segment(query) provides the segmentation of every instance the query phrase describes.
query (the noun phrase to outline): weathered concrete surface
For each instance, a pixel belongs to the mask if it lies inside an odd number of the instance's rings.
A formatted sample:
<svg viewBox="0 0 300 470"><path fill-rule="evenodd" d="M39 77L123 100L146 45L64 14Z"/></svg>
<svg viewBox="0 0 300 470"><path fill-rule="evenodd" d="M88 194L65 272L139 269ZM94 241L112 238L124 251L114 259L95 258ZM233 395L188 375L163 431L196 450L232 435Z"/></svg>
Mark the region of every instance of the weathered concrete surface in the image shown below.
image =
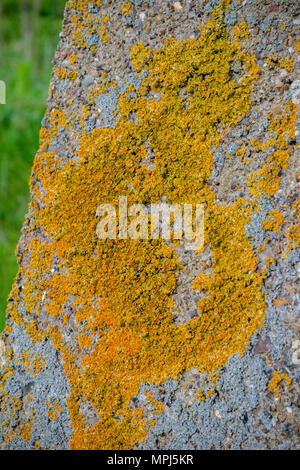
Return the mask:
<svg viewBox="0 0 300 470"><path fill-rule="evenodd" d="M115 449L141 448L146 449L291 449L299 447L299 321L297 229L298 154L297 109L300 100L297 73L300 46L296 38L299 21L297 0L225 2L211 1L85 1L67 2L62 34L55 57L48 104L31 179L31 201L17 252L20 269L8 303L7 328L0 338L1 396L1 444L3 449L66 449L70 448ZM130 202L200 202L205 204L205 251L197 253L159 241L130 241L100 242L96 236L96 209L99 203L117 201L119 195L127 195Z"/></svg>

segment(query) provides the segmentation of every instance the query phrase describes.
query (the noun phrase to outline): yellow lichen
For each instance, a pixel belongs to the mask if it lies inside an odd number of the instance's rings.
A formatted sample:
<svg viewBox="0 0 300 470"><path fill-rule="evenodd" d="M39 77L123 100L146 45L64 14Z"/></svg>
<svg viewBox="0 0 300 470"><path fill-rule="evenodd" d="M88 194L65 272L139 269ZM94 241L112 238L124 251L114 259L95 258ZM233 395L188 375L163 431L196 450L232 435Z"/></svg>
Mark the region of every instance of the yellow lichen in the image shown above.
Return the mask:
<svg viewBox="0 0 300 470"><path fill-rule="evenodd" d="M283 380L285 380L287 388L289 388L291 383L291 378L285 373L281 374L276 370L274 370L272 379L268 385L269 390L273 393L276 399L279 395L280 389L279 385L281 384Z"/></svg>
<svg viewBox="0 0 300 470"><path fill-rule="evenodd" d="M77 54L71 54L69 57L69 61L70 65L73 65L77 60Z"/></svg>
<svg viewBox="0 0 300 470"><path fill-rule="evenodd" d="M69 407L77 422L71 447L117 446L128 448L146 435L146 423L140 411L133 411L128 405L142 381L161 382L167 377L177 377L182 370L196 367L212 371L224 364L232 353L243 351L249 337L262 323L264 303L259 287L262 279L255 271L256 257L243 229L251 214L247 201L240 199L229 207L214 205L215 195L207 184L213 159L210 147L219 143L218 124L229 127L249 110L252 84L258 72L254 59L242 51L237 41L231 43L224 26L214 19L207 24L198 40L177 41L169 39L161 51L150 51L139 45L132 50L132 59L137 71L148 68L149 76L144 78L136 99L129 99L131 88L119 101L120 119L115 129L101 129L81 137L82 146L79 152L79 166L69 162L58 174L43 174L43 186L49 190L45 209L38 214L40 222L55 241L43 248L43 263L35 263L37 273L30 269L34 279L29 283L34 291L46 290L48 301L46 308L49 315L57 315L71 293L85 300L76 314L76 322L87 321L92 331L97 331L101 339L90 354L82 357L82 373L73 368L70 376L70 365L73 359L65 346L61 346L68 376L73 387ZM204 284L209 296L198 304L200 316L185 325L175 326L170 309L169 298L175 287L180 263L173 250L162 241L118 241L98 242L95 231L97 221L95 215L101 191L102 202L115 202L120 194L126 194L130 202L157 201L164 194L170 203L184 201L189 186L189 202L202 202L206 205L207 221L207 241L212 247L214 259L214 275ZM84 396L101 412L102 421L88 432L78 414L77 396ZM54 275L38 289L35 284L44 263L50 267L54 252L65 261L68 276ZM147 154L141 142L149 140L156 156L156 165L152 173L138 164ZM239 85L229 78L230 65L237 57L247 70ZM91 346L86 334L78 333L79 348L84 351ZM149 89L162 92L162 99L158 102L146 98ZM189 96L187 110L178 92L184 87ZM128 114L137 113L138 125L128 122ZM54 328L52 336L57 345L64 343ZM136 196L127 189L129 180L135 189ZM194 288L203 288L200 276ZM114 415L123 415L122 423L115 420ZM31 250L40 258L39 248ZM81 204L88 210L81 211ZM166 170L171 177L165 178ZM95 251L97 258L91 256ZM89 377L93 377L92 386Z"/></svg>
<svg viewBox="0 0 300 470"><path fill-rule="evenodd" d="M266 61L267 67L270 69L275 69L278 65L278 63L279 59L277 54L269 55Z"/></svg>
<svg viewBox="0 0 300 470"><path fill-rule="evenodd" d="M123 3L121 6L121 11L124 16L129 16L131 11L131 6L130 2L126 2L128 3Z"/></svg>
<svg viewBox="0 0 300 470"><path fill-rule="evenodd" d="M300 50L300 39L298 39L295 44L294 47L295 51L299 52Z"/></svg>
<svg viewBox="0 0 300 470"><path fill-rule="evenodd" d="M30 185L34 196L32 206L36 227L41 226L49 238L47 242L33 239L23 252L30 258L24 291L26 307L39 320L42 304L50 321L46 334L60 352L71 390L67 403L74 430L69 447L76 449L128 449L145 440L149 427L154 425L153 419L147 420L142 409L132 409L131 400L139 391L141 382L160 384L168 378L178 378L183 371L193 368L209 372L214 386L220 369L232 354L242 354L250 338L263 324L265 304L261 289L263 277L256 269L258 260L244 230L257 206L257 199L263 195L269 196L278 190L280 170L288 165L289 151L286 139L293 131L294 108L290 103L285 114L272 121L269 128L275 148L267 165L248 178L251 199L239 198L230 205L217 205L215 194L209 184L213 159L212 149L220 144L223 131L236 124L250 109L253 84L258 76L259 70L254 57L243 51L240 40L247 40L248 32L244 23L236 27L233 41L217 13L202 30L199 39L180 41L169 38L161 49L154 51L139 44L131 49L131 60L137 72L148 71L135 95L131 86L118 100L119 118L114 128L96 129L90 134L82 132L77 161L70 161L61 167L55 153L46 151L48 143L55 137L62 122L66 129L70 124L64 114L54 109L48 117L52 125L41 130L40 156L36 160ZM188 187L188 203L204 203L206 223L205 243L212 251L212 272L210 276L198 275L193 288L207 291L207 296L198 303L198 315L185 324L175 325L170 299L176 287L179 270L183 268L174 249L162 240L99 240L96 235L96 210L100 203L117 203L120 195L127 195L128 204L158 202L164 195L170 204L186 202ZM69 317L63 312L69 298L73 299L77 346L66 342L57 324L67 322ZM87 427L80 410L82 396L89 401L98 413L99 421L91 428ZM146 141L155 155L155 168L149 172L141 162L147 156ZM238 83L231 77L231 65L238 60L243 66L244 74ZM30 338L37 342L38 330L28 321ZM82 0L76 7L78 12L85 12L86 2ZM160 402L152 402L158 414L163 411ZM161 93L160 101L148 96L150 92ZM60 259L58 268L52 272L54 259ZM15 311L10 313L20 322L20 314ZM137 119L135 125L129 118L133 113ZM215 394L213 385L205 395ZM258 141L257 147L262 148L264 144Z"/></svg>
<svg viewBox="0 0 300 470"><path fill-rule="evenodd" d="M109 17L102 14L100 18L92 14L89 10L91 3L89 0L70 0L65 7L69 10L76 12L72 17L71 24L68 29L68 33L72 39L75 45L83 49L90 49L91 52L96 52L95 45L89 45L88 38L95 34L100 34L103 44L107 42L109 38L106 31L105 25L108 21ZM101 7L101 0L94 0L93 3L96 6Z"/></svg>
<svg viewBox="0 0 300 470"><path fill-rule="evenodd" d="M48 416L51 421L56 420L61 412L62 411L59 403L56 399L52 399L52 401L49 397L46 402L46 404L48 412Z"/></svg>
<svg viewBox="0 0 300 470"><path fill-rule="evenodd" d="M280 61L280 67L284 69L289 72L292 72L293 70L293 61L292 59L288 59L282 58Z"/></svg>
<svg viewBox="0 0 300 470"><path fill-rule="evenodd" d="M300 202L299 198L294 201L294 202L292 206L292 214L294 214L295 218L295 223L291 224L291 225L287 231L287 237L288 243L286 251L287 255L291 250L299 247L300 245Z"/></svg>
<svg viewBox="0 0 300 470"><path fill-rule="evenodd" d="M77 73L76 69L71 70L73 71L69 71L66 69L55 69L54 72L61 80L75 80L77 77Z"/></svg>
<svg viewBox="0 0 300 470"><path fill-rule="evenodd" d="M277 233L279 233L280 225L284 222L284 218L282 214L277 210L272 210L272 211L268 213L268 217L262 224L264 230L269 231L273 231Z"/></svg>

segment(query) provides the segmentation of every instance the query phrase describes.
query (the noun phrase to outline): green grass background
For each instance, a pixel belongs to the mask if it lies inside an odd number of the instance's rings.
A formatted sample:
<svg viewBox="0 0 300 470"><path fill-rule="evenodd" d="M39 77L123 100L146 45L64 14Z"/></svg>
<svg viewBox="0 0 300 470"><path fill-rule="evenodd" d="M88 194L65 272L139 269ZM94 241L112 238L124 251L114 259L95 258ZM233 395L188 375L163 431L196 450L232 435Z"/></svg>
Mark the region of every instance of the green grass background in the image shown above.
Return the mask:
<svg viewBox="0 0 300 470"><path fill-rule="evenodd" d="M28 183L33 159L38 147L39 128L45 109L52 66L51 62L58 42L59 33L61 29L65 0L0 0L0 79L6 83L6 105L0 105L0 331L4 328L6 303L17 269L15 250L26 211L29 198L29 190Z"/></svg>

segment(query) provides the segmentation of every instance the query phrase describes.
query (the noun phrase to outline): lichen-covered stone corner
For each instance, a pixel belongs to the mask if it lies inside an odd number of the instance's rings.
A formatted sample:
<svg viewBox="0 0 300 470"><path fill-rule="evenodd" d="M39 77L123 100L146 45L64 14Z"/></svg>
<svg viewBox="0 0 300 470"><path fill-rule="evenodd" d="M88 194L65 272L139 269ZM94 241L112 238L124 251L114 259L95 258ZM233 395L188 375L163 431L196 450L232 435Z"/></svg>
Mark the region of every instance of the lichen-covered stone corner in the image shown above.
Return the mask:
<svg viewBox="0 0 300 470"><path fill-rule="evenodd" d="M151 1L70 0L66 5L63 30L55 57L47 110L42 123L40 141L31 176L31 201L17 251L19 271L8 302L7 325L0 339L1 395L1 441L3 449L220 449L251 448L291 449L299 447L299 308L296 285L299 235L299 216L297 158L299 84L297 78L300 45L296 38L298 23L297 1ZM98 240L96 210L100 203L118 203L118 197L126 195L129 203L203 203L205 210L205 245L201 252L185 250L183 244L158 240Z"/></svg>

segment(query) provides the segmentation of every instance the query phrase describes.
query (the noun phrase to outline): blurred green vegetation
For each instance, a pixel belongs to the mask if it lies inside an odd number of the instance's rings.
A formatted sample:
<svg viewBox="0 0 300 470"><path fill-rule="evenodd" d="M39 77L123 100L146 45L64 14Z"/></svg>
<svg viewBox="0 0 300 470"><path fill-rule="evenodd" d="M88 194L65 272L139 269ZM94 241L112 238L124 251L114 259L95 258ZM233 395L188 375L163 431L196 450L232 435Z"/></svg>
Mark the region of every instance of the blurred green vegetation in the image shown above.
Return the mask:
<svg viewBox="0 0 300 470"><path fill-rule="evenodd" d="M26 211L29 198L29 190L28 183L33 159L38 147L38 140L40 124L45 110L52 65L51 63L58 41L59 33L61 29L65 0L0 0L0 79L6 83L6 105L0 105L0 261L0 331L4 327L6 303L17 269L15 250Z"/></svg>

